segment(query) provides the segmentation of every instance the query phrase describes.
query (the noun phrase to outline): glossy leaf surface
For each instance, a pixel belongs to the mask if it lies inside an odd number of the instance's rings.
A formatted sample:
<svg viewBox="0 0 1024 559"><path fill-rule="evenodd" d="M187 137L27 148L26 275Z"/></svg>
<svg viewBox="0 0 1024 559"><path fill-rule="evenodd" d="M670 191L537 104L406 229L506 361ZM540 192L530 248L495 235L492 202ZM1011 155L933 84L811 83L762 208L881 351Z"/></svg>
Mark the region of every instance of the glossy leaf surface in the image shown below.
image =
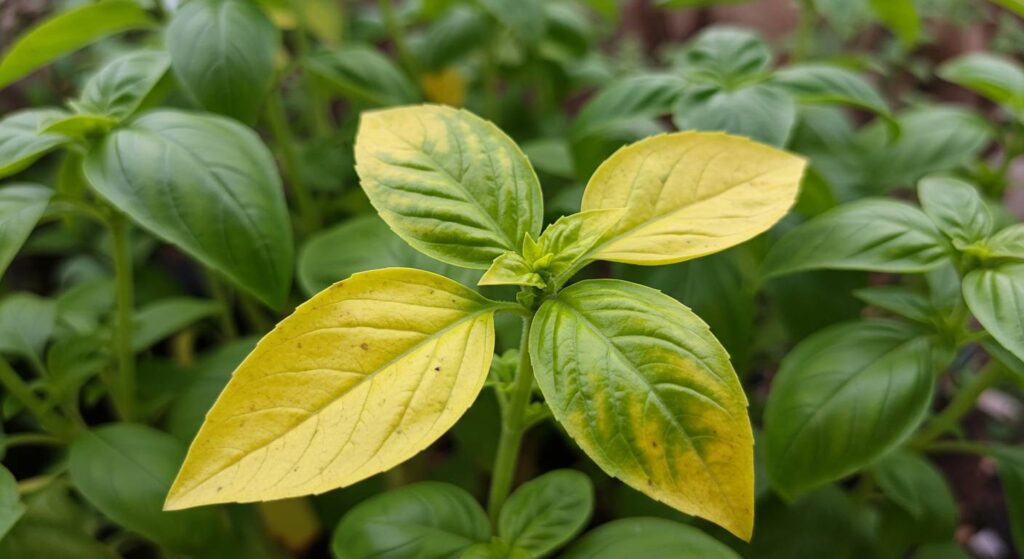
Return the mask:
<svg viewBox="0 0 1024 559"><path fill-rule="evenodd" d="M537 477L519 487L508 499L501 510L498 523L498 533L509 545L526 551L530 557L543 557L567 542L581 530L589 519L594 506L594 490L590 479L582 473L572 470L556 470Z"/></svg>
<svg viewBox="0 0 1024 559"><path fill-rule="evenodd" d="M542 303L531 328L530 350L537 381L555 417L583 450L606 472L650 496L684 512L712 520L742 538L749 538L753 519L753 440L746 408L747 401L725 351L698 317L673 299L649 288L616 280L591 280L575 284Z"/></svg>
<svg viewBox="0 0 1024 559"><path fill-rule="evenodd" d="M542 197L538 180L529 162L512 140L492 124L468 112L437 105L421 105L363 113L355 147L358 172L364 189L374 206L395 232L420 251L441 261L470 268L486 269L502 252L519 250L526 234L539 235L542 222Z"/></svg>
<svg viewBox="0 0 1024 559"><path fill-rule="evenodd" d="M42 215L54 191L40 185L22 183L3 186L0 190L0 277L2 277L7 268L18 252Z"/></svg>
<svg viewBox="0 0 1024 559"><path fill-rule="evenodd" d="M271 306L282 305L290 287L293 262L291 230L280 179L271 156L254 132L228 119L208 115L166 110L148 113L110 135L92 148L85 160L85 176L96 191L140 225L218 271Z"/></svg>

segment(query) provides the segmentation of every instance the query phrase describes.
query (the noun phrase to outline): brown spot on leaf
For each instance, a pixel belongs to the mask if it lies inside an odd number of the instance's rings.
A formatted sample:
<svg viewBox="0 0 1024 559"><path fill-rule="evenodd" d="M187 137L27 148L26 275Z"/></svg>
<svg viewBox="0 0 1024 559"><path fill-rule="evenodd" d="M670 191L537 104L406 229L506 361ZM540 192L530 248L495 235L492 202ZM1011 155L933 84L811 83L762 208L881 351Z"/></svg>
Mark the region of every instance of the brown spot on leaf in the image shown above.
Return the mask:
<svg viewBox="0 0 1024 559"><path fill-rule="evenodd" d="M359 347L364 351L369 350L369 346L368 344L364 342L365 343L361 343Z"/></svg>

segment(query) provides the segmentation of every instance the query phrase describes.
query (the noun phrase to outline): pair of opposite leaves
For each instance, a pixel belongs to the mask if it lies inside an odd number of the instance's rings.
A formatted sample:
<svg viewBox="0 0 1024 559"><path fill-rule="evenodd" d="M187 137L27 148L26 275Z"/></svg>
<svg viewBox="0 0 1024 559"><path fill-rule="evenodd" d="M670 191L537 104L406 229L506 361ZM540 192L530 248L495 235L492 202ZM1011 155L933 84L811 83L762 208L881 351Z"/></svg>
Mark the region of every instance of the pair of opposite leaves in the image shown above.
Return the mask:
<svg viewBox="0 0 1024 559"><path fill-rule="evenodd" d="M765 231L785 214L794 201L805 163L796 156L740 138L718 133L682 132L651 137L619 150L597 170L585 189L581 213L561 219L541 234L543 216L541 187L529 162L512 141L494 125L465 111L427 104L363 113L356 144L357 170L369 199L392 229L419 251L450 264L489 270L482 282L559 286L584 264L597 259L651 265L678 262L723 250ZM446 277L414 269L391 268L355 274L314 296L263 338L236 371L208 415L169 494L167 510L221 502L249 502L318 493L351 484L391 468L417 454L446 432L472 404L485 382L494 351L493 314L514 304L492 301ZM726 353L704 323L686 307L654 290L620 280L583 281L546 298L533 319L529 344L536 379L557 421L606 472L682 511L709 519L748 539L753 521L753 441L743 392Z"/></svg>

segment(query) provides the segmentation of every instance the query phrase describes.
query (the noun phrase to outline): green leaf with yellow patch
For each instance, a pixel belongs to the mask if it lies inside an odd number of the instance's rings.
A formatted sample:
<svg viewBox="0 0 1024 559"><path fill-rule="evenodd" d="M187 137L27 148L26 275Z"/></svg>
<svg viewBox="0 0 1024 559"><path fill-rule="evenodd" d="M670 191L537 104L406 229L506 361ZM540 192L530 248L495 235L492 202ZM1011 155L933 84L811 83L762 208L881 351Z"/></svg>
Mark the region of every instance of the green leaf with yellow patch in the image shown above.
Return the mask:
<svg viewBox="0 0 1024 559"><path fill-rule="evenodd" d="M394 231L416 249L443 262L470 268L487 269L495 258L508 251L519 252L526 235L539 236L543 218L541 189L537 178L527 159L511 139L492 124L466 111L435 105L419 105L363 113L356 140L355 155L363 188L375 208Z"/></svg>
<svg viewBox="0 0 1024 559"><path fill-rule="evenodd" d="M655 290L627 282L611 280L589 280L572 285L542 304L532 324L529 347L538 384L556 419L602 469L640 491L683 512L712 520L745 540L750 538L753 522L753 441L745 396L727 354L700 318L675 300Z"/></svg>
<svg viewBox="0 0 1024 559"><path fill-rule="evenodd" d="M683 261L720 251L750 239L765 231L785 215L795 200L806 162L800 157L742 138L721 133L682 132L651 137L621 149L600 166L586 186L581 210L626 209L621 218L587 254L587 258L646 265L659 265Z"/></svg>
<svg viewBox="0 0 1024 559"><path fill-rule="evenodd" d="M474 401L485 381L493 353L494 336L493 315L497 305L458 283L430 272L404 268L391 268L355 274L314 296L261 340L237 370L207 416L170 491L164 508L171 510L219 502L249 502L298 496L346 486L391 468L418 453L446 432Z"/></svg>

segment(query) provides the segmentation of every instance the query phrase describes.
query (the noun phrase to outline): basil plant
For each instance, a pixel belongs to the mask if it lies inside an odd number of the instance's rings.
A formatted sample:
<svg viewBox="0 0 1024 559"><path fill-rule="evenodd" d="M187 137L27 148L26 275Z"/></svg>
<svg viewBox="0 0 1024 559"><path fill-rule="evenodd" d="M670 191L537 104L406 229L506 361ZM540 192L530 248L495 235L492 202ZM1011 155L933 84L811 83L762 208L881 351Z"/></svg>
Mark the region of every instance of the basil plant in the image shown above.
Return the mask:
<svg viewBox="0 0 1024 559"><path fill-rule="evenodd" d="M619 150L598 169L587 185L580 212L560 219L542 230L542 192L533 168L511 139L496 127L466 111L428 104L363 113L357 137L356 160L363 190L386 223L414 249L450 265L486 270L479 284L519 286L515 301L496 301L441 275L411 268L386 268L355 274L316 294L263 338L235 372L204 422L167 497L166 509L180 509L213 503L261 501L318 493L355 483L406 461L442 436L468 409L486 383L493 355L495 313L511 313L522 317L520 356L515 376L501 390L503 421L489 502L491 518L499 521L511 488L520 439L542 409L533 401L535 383L552 416L599 467L636 489L683 512L708 519L747 540L753 525L753 439L744 392L722 346L693 311L659 291L626 281L597 279L568 284L581 268L596 260L652 265L674 263L721 251L762 233L785 215L795 199L805 163L801 158L749 140L720 133L682 132L648 138ZM338 529L372 545L372 521ZM483 545L491 538L483 511L473 502L467 514L481 517ZM378 537L381 546L401 543Z"/></svg>

